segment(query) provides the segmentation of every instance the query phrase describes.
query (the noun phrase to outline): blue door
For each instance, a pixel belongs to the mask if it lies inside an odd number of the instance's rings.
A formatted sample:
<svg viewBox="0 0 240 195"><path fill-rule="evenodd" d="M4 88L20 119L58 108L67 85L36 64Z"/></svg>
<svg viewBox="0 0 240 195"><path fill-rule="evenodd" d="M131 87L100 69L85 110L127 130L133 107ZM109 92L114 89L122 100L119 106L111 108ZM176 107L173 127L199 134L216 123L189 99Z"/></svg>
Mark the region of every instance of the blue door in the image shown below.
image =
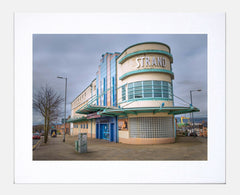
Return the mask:
<svg viewBox="0 0 240 195"><path fill-rule="evenodd" d="M96 124L96 139L97 139L101 138L99 136L99 126L100 125Z"/></svg>
<svg viewBox="0 0 240 195"><path fill-rule="evenodd" d="M108 124L100 124L100 129L101 135L100 139L110 140L109 139L109 131Z"/></svg>
<svg viewBox="0 0 240 195"><path fill-rule="evenodd" d="M111 142L114 141L114 123L111 123L110 128L110 140Z"/></svg>

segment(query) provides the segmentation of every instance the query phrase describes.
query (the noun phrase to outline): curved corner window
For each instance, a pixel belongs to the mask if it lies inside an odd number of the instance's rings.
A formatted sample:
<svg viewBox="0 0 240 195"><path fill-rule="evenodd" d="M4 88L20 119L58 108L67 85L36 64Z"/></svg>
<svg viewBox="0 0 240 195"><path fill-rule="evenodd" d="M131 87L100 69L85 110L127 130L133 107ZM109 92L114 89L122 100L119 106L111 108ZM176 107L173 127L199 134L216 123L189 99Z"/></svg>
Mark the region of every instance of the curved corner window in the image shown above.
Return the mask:
<svg viewBox="0 0 240 195"><path fill-rule="evenodd" d="M128 85L128 100L135 99L140 99L145 98L143 99L150 98L160 98L168 100L172 100L173 98L172 89L172 85L170 82L162 81L151 80L149 81L141 81L130 83Z"/></svg>
<svg viewBox="0 0 240 195"><path fill-rule="evenodd" d="M125 85L123 86L122 87L122 99L123 101L126 100L126 87L125 89L126 85Z"/></svg>

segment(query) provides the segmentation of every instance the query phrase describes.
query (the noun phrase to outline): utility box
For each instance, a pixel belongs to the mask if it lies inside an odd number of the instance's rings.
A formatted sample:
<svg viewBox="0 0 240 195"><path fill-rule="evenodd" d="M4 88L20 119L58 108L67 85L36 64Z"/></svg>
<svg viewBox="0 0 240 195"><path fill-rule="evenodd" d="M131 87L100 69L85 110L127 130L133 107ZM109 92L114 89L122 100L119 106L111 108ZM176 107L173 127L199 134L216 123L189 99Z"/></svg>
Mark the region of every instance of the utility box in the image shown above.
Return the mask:
<svg viewBox="0 0 240 195"><path fill-rule="evenodd" d="M86 153L87 151L87 133L79 133L78 136L78 152L81 153Z"/></svg>
<svg viewBox="0 0 240 195"><path fill-rule="evenodd" d="M75 151L78 152L78 140L76 140L75 143Z"/></svg>

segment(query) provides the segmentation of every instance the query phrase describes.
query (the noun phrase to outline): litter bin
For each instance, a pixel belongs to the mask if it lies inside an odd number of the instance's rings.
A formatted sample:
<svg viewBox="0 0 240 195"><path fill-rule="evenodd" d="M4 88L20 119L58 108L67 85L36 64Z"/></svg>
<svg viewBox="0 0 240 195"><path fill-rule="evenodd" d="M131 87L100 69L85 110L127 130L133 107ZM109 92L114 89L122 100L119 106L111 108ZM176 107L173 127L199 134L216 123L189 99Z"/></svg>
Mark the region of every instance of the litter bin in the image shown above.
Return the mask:
<svg viewBox="0 0 240 195"><path fill-rule="evenodd" d="M81 153L86 153L87 151L87 133L79 133L78 136L78 152Z"/></svg>

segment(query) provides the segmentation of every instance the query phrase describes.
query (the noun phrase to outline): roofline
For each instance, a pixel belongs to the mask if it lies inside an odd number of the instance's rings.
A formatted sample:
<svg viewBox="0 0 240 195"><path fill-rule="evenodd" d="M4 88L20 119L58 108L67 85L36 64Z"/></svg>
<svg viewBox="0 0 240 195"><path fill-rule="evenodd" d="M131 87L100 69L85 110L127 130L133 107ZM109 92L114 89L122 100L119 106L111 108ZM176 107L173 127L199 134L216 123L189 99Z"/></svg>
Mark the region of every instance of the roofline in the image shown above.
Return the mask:
<svg viewBox="0 0 240 195"><path fill-rule="evenodd" d="M170 48L167 44L160 42L142 42L140 43L139 43L132 45L128 47L122 52L121 53L117 58L117 59L127 50L132 47L143 44L160 44L165 46L168 47L169 51L169 53L171 53L171 49Z"/></svg>
<svg viewBox="0 0 240 195"><path fill-rule="evenodd" d="M86 92L86 89L90 86L91 86L92 83L96 80L96 78L92 80L90 84L90 85L89 85L77 96L76 97L71 103L72 104L85 90Z"/></svg>

